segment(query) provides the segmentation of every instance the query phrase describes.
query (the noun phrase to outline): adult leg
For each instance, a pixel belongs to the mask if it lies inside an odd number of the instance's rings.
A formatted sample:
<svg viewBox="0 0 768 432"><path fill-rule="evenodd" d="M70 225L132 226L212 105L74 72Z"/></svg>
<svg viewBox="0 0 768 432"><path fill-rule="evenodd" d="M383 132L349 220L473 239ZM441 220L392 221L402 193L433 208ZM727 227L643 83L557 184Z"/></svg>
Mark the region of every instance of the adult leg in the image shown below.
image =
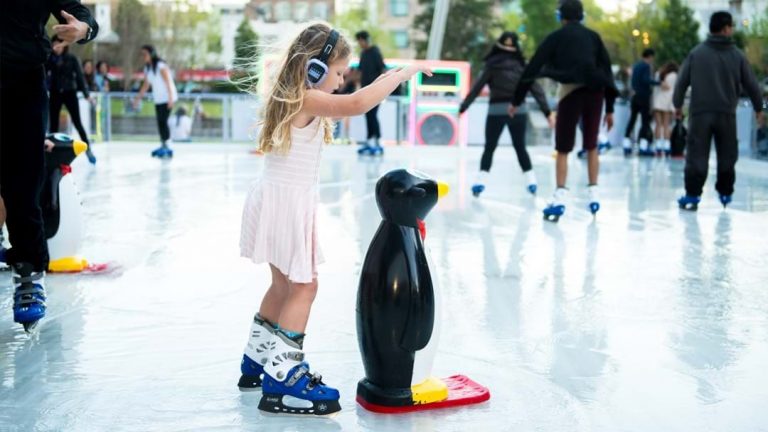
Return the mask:
<svg viewBox="0 0 768 432"><path fill-rule="evenodd" d="M43 145L45 134L45 115L47 108L48 97L45 89L43 68L21 74L4 71L0 84L0 182L7 215L6 221L11 247L7 254L7 263L12 264L29 263L33 271L40 272L47 269L49 259L40 204L40 196L44 179L44 154Z"/></svg>
<svg viewBox="0 0 768 432"><path fill-rule="evenodd" d="M83 126L80 114L79 103L76 92L64 92L62 95L63 102L67 109L74 125L78 132L82 141L90 145L89 139L84 127Z"/></svg>
<svg viewBox="0 0 768 432"><path fill-rule="evenodd" d="M637 117L640 112L640 108L637 97L633 96L631 100L631 111L629 121L625 133L625 137L631 140L634 133L635 123L636 123Z"/></svg>
<svg viewBox="0 0 768 432"><path fill-rule="evenodd" d="M588 171L589 185L597 185L599 172L599 161L597 148L597 144L602 114L604 92L600 91L592 91L590 92L585 92L583 98L582 120L583 130L583 145L588 155Z"/></svg>
<svg viewBox="0 0 768 432"><path fill-rule="evenodd" d="M513 146L517 156L518 162L523 172L527 172L532 169L532 165L529 154L527 151L525 138L527 123L527 115L517 115L512 118L507 117L507 121L506 121L512 140Z"/></svg>
<svg viewBox="0 0 768 432"><path fill-rule="evenodd" d="M710 151L711 142L713 134L712 123L715 119L716 115L710 114L694 114L689 119L689 128L687 149L686 153L685 176L685 183L686 195L693 197L700 197L707 177Z"/></svg>
<svg viewBox="0 0 768 432"><path fill-rule="evenodd" d="M641 124L640 137L646 139L649 144L653 141L653 133L651 127L651 113L650 100L644 100L640 106Z"/></svg>
<svg viewBox="0 0 768 432"><path fill-rule="evenodd" d="M480 170L482 171L489 172L492 165L493 156L498 144L499 139L507 120L508 116L492 115L486 116L485 135L485 147L481 159Z"/></svg>
<svg viewBox="0 0 768 432"><path fill-rule="evenodd" d="M555 130L556 148L557 152L556 165L556 182L558 188L565 188L567 179L567 159L568 155L573 149L575 142L576 130L582 116L583 107L585 94L589 94L586 89L580 89L573 92L560 101L558 105L557 120Z"/></svg>
<svg viewBox="0 0 768 432"><path fill-rule="evenodd" d="M379 122L378 121L377 114L379 106L377 105L365 114L367 130L367 139L376 139L380 138Z"/></svg>
<svg viewBox="0 0 768 432"><path fill-rule="evenodd" d="M48 131L51 133L55 133L59 131L59 124L60 114L63 103L63 97L61 93L55 92L51 92L50 96L48 116Z"/></svg>
<svg viewBox="0 0 768 432"><path fill-rule="evenodd" d="M160 135L161 141L163 147L168 147L168 141L170 138L170 131L168 125L168 120L170 112L169 108L167 103L165 104L155 104L156 118Z"/></svg>
<svg viewBox="0 0 768 432"><path fill-rule="evenodd" d="M735 179L735 167L738 157L738 145L736 125L736 119L734 114L718 114L714 120L714 137L717 160L717 180L715 188L721 196L729 197L733 194Z"/></svg>

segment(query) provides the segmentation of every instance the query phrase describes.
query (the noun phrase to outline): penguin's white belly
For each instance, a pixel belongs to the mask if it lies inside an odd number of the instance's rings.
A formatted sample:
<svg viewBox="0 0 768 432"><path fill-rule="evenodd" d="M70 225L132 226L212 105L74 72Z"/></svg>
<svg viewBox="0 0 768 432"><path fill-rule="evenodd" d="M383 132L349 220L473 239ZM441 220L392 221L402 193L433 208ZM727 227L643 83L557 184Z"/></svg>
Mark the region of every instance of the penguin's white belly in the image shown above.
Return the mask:
<svg viewBox="0 0 768 432"><path fill-rule="evenodd" d="M82 206L79 194L75 185L72 175L64 175L59 183L60 224L56 233L48 242L49 253L51 260L55 260L78 255L81 247L83 233Z"/></svg>
<svg viewBox="0 0 768 432"><path fill-rule="evenodd" d="M439 340L441 320L441 291L436 267L433 262L429 248L425 244L424 249L429 267L432 283L434 295L434 321L432 334L428 344L421 350L415 352L414 364L411 385L419 384L432 375L431 371Z"/></svg>

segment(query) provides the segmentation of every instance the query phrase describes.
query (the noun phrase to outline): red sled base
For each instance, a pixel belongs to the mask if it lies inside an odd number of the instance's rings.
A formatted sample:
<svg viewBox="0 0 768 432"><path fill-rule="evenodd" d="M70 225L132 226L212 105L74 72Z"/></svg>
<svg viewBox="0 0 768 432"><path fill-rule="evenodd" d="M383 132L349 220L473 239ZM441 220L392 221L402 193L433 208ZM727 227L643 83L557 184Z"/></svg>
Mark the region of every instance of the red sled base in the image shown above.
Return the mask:
<svg viewBox="0 0 768 432"><path fill-rule="evenodd" d="M388 406L372 403L367 401L358 393L356 400L362 407L369 411L386 414L392 414L431 410L469 405L481 403L490 399L490 394L489 389L475 382L469 378L463 375L455 375L441 380L448 386L448 398L442 401L426 404L419 404L400 406Z"/></svg>

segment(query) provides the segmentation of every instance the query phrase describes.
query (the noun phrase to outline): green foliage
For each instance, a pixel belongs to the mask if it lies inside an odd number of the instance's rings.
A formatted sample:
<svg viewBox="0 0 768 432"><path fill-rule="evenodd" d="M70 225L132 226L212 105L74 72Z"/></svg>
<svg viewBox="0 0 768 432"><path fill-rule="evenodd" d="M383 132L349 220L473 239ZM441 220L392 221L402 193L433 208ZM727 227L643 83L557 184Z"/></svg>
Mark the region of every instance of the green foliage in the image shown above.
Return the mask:
<svg viewBox="0 0 768 432"><path fill-rule="evenodd" d="M555 14L558 4L558 0L521 0L521 6L524 16L525 34L524 49L528 52L533 52L532 49L538 46L548 34L558 28L558 24Z"/></svg>
<svg viewBox="0 0 768 432"><path fill-rule="evenodd" d="M124 88L129 90L132 77L132 73L138 69L140 47L148 42L146 39L151 25L150 16L144 5L138 0L121 0L117 8L115 31L120 37L120 42L116 47L119 59L119 63L125 75L124 82ZM137 29L144 29L138 32Z"/></svg>
<svg viewBox="0 0 768 432"><path fill-rule="evenodd" d="M651 46L657 51L656 64L664 64L670 61L681 63L692 49L700 42L698 35L699 24L693 17L694 11L679 0L669 0L667 4L663 5L659 14L653 17L650 24Z"/></svg>
<svg viewBox="0 0 768 432"><path fill-rule="evenodd" d="M441 54L441 58L445 60L470 61L474 74L482 67L482 59L497 36L501 25L493 15L493 0L452 0L450 6ZM427 35L430 33L435 4L434 0L418 0L423 9L420 14L414 17L413 27L417 34ZM425 58L428 44L428 38L414 40L418 58Z"/></svg>
<svg viewBox="0 0 768 432"><path fill-rule="evenodd" d="M245 71L254 71L258 60L258 55L259 51L258 46L259 39L257 33L252 29L247 17L244 17L237 29L235 37L235 51L234 68Z"/></svg>
<svg viewBox="0 0 768 432"><path fill-rule="evenodd" d="M371 39L374 44L379 47L383 57L388 58L396 57L398 52L394 41L394 37L390 32L383 30L371 22L367 8L353 8L343 13L335 15L333 22L334 27L340 30L353 46L353 52L355 52L356 41L354 39L354 35L359 31L365 30L371 35Z"/></svg>

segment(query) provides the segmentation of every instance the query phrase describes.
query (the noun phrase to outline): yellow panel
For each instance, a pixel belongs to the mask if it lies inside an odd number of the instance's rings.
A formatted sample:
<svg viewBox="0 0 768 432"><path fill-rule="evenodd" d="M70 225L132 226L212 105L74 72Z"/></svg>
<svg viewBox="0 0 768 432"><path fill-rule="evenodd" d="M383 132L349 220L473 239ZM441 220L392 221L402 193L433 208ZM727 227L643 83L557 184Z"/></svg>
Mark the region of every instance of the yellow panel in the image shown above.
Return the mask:
<svg viewBox="0 0 768 432"><path fill-rule="evenodd" d="M72 257L67 257L55 260L51 260L49 263L49 271L54 272L79 272L83 270L88 267L88 261L80 257L74 256Z"/></svg>
<svg viewBox="0 0 768 432"><path fill-rule="evenodd" d="M448 389L445 383L439 379L434 377L430 377L420 383L412 386L412 397L415 404L426 404L438 402L448 399Z"/></svg>

